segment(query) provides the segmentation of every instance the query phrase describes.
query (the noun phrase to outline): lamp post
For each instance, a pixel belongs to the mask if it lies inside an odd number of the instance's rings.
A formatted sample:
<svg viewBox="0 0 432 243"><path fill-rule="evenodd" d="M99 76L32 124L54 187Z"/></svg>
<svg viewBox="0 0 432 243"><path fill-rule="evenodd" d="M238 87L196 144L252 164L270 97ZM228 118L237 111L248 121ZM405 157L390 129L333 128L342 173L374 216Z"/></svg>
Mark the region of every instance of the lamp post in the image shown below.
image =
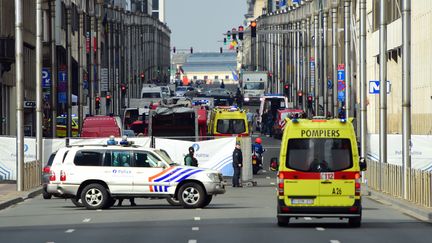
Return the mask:
<svg viewBox="0 0 432 243"><path fill-rule="evenodd" d="M64 0L64 3L66 8L67 22L66 21L67 27L66 33L67 65L67 91L66 95L67 101L66 99L67 107L67 120L66 124L67 132L67 136L68 138L72 137L72 132L71 128L72 120L72 85L72 59L71 36L71 0Z"/></svg>

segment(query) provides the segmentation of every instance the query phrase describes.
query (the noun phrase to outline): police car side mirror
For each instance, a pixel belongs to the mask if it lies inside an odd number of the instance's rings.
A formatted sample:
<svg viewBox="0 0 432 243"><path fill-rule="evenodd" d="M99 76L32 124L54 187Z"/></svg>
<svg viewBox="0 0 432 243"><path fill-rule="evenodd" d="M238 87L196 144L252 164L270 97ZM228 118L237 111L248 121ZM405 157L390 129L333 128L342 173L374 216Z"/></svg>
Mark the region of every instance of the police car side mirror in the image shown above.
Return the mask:
<svg viewBox="0 0 432 243"><path fill-rule="evenodd" d="M367 163L365 159L366 158L362 158L362 156L359 160L359 164L361 172L362 171L366 171L367 169Z"/></svg>
<svg viewBox="0 0 432 243"><path fill-rule="evenodd" d="M278 160L275 156L274 158L271 158L270 163L270 170L273 171L277 171L279 166Z"/></svg>

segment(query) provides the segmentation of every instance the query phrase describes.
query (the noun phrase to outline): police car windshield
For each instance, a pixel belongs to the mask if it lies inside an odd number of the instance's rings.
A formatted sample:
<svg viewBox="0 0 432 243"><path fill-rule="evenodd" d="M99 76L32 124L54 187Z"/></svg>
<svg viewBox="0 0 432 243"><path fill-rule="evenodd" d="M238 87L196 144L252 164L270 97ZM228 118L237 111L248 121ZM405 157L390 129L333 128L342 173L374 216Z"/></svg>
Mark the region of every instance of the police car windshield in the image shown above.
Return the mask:
<svg viewBox="0 0 432 243"><path fill-rule="evenodd" d="M288 142L286 161L286 167L296 170L306 172L333 172L342 171L351 168L353 165L350 140L348 139L311 138L309 139L290 139Z"/></svg>
<svg viewBox="0 0 432 243"><path fill-rule="evenodd" d="M219 119L217 122L217 132L223 134L240 134L246 132L246 130L245 123L243 119Z"/></svg>
<svg viewBox="0 0 432 243"><path fill-rule="evenodd" d="M162 150L154 150L154 152L158 155L166 162L170 165L175 165L178 164L173 161L172 160L166 151Z"/></svg>

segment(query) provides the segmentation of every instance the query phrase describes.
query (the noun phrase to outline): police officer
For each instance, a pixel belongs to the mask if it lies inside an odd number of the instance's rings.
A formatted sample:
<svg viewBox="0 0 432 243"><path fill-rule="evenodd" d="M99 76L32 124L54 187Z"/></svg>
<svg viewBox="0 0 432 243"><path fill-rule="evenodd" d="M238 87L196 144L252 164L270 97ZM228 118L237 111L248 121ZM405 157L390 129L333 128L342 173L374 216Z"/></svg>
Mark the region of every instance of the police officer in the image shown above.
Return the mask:
<svg viewBox="0 0 432 243"><path fill-rule="evenodd" d="M194 156L194 149L193 147L189 147L188 151L189 153L185 156L184 161L186 166L193 166L198 167L198 162L196 158Z"/></svg>
<svg viewBox="0 0 432 243"><path fill-rule="evenodd" d="M233 165L234 173L232 181L233 187L241 187L240 182L240 178L242 166L243 156L242 158L242 153L240 145L240 142L236 142L236 146L233 152Z"/></svg>

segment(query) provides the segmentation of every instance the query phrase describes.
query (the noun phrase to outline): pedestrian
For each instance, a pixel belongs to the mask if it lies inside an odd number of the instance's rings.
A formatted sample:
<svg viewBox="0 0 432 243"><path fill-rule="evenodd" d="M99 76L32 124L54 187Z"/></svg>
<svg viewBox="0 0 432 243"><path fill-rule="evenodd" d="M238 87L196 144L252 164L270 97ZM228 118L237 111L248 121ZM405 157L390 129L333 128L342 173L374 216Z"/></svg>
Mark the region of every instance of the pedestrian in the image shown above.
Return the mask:
<svg viewBox="0 0 432 243"><path fill-rule="evenodd" d="M222 79L220 86L221 89L224 89L225 87L224 81Z"/></svg>
<svg viewBox="0 0 432 243"><path fill-rule="evenodd" d="M243 104L243 96L242 96L240 88L238 86L235 97L236 98L236 102L238 107L242 108Z"/></svg>
<svg viewBox="0 0 432 243"><path fill-rule="evenodd" d="M268 110L264 110L264 111L261 117L261 134L266 135L267 133L267 122L269 114Z"/></svg>
<svg viewBox="0 0 432 243"><path fill-rule="evenodd" d="M248 128L251 135L252 133L253 135L253 129L254 117L254 113L252 113L252 112L248 110L247 113Z"/></svg>
<svg viewBox="0 0 432 243"><path fill-rule="evenodd" d="M191 166L198 167L198 162L196 158L194 156L194 149L193 147L189 147L188 152L188 154L184 157L184 161L186 166Z"/></svg>
<svg viewBox="0 0 432 243"><path fill-rule="evenodd" d="M256 131L260 131L261 129L260 124L258 120L258 119L260 116L260 114L259 109L256 109L256 113L254 115L254 126Z"/></svg>
<svg viewBox="0 0 432 243"><path fill-rule="evenodd" d="M232 181L233 187L241 187L240 182L241 171L243 163L242 151L241 150L240 143L238 140L236 143L236 146L233 152L233 166L234 172Z"/></svg>
<svg viewBox="0 0 432 243"><path fill-rule="evenodd" d="M267 134L268 134L267 136L271 137L272 135L272 130L274 122L273 116L272 112L268 112L268 114L266 124Z"/></svg>

